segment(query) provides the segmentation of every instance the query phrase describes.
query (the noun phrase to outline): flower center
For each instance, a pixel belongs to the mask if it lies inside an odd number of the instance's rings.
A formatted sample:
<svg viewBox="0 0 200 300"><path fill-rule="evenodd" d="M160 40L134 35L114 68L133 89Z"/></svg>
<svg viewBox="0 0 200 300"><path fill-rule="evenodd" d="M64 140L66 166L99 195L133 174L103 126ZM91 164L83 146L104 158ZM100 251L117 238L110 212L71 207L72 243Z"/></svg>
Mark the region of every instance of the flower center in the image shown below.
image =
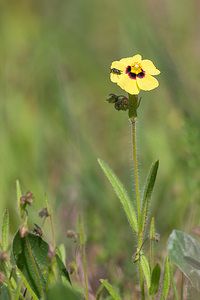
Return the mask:
<svg viewBox="0 0 200 300"><path fill-rule="evenodd" d="M137 63L137 62L128 66L127 67L125 73L129 75L128 76L132 79L136 79L136 77L141 78L143 78L145 75L145 73L140 64L141 63Z"/></svg>

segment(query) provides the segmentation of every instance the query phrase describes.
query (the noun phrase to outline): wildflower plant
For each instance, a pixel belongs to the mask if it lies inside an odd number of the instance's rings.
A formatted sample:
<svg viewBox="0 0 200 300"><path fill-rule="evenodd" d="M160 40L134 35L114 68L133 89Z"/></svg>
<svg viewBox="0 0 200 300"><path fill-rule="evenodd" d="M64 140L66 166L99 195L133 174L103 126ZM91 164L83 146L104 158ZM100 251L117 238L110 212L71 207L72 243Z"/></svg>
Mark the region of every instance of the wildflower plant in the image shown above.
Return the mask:
<svg viewBox="0 0 200 300"><path fill-rule="evenodd" d="M122 95L118 96L114 94L110 94L107 98L108 103L114 103L116 110L128 110L128 118L131 124L132 130L132 141L135 187L135 199L137 210L135 211L134 206L122 184L115 174L103 160L98 159L99 164L108 178L112 186L120 200L124 209L130 224L136 234L137 240L137 249L132 259L134 263L138 263L139 267L139 275L141 291L141 299L144 300L146 295L150 295L154 300L156 293L157 295L160 279L160 267L157 263L154 267L153 247L153 243L159 239L158 234L155 233L154 217L152 217L150 226L149 235L146 236L147 219L149 211L149 205L156 178L159 164L158 160L153 163L148 174L143 191L143 195L141 195L139 185L136 139L136 125L138 118L138 109L141 103L141 98L138 96L141 90L147 91L152 90L160 85L154 76L160 74L160 72L154 65L152 61L145 59L143 61L141 55L137 54L132 57L125 58L112 62L110 70L110 79L128 93L126 96ZM165 263L164 273L161 296L166 299L169 289L169 259L167 256ZM143 247L147 240L150 240L150 263L145 255ZM103 281L107 289L111 291L112 287Z"/></svg>

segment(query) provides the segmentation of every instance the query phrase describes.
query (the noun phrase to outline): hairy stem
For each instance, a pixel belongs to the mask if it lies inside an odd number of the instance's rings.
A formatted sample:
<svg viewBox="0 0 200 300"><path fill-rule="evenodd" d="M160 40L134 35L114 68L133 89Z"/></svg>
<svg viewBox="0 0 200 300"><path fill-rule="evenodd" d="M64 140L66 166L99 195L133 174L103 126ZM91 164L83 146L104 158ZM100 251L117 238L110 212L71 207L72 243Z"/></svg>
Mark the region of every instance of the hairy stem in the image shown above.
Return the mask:
<svg viewBox="0 0 200 300"><path fill-rule="evenodd" d="M140 200L139 187L138 170L137 163L136 146L136 121L132 121L132 137L133 153L134 171L135 182L136 196L137 206L138 222L138 226L140 229Z"/></svg>

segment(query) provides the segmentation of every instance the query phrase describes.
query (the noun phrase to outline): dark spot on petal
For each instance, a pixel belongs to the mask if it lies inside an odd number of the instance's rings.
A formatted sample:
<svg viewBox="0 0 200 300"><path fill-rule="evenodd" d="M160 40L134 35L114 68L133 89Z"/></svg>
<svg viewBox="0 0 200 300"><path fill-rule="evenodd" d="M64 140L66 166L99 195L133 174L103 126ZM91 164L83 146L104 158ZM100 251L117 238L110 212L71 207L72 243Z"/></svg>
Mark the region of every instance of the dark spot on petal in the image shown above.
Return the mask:
<svg viewBox="0 0 200 300"><path fill-rule="evenodd" d="M131 79L136 79L136 74L131 72L129 72L128 75Z"/></svg>
<svg viewBox="0 0 200 300"><path fill-rule="evenodd" d="M129 66L127 67L125 73L126 71L126 74L130 72L131 70L131 66Z"/></svg>
<svg viewBox="0 0 200 300"><path fill-rule="evenodd" d="M139 78L143 78L145 75L145 73L143 72L141 72L137 74L138 79Z"/></svg>

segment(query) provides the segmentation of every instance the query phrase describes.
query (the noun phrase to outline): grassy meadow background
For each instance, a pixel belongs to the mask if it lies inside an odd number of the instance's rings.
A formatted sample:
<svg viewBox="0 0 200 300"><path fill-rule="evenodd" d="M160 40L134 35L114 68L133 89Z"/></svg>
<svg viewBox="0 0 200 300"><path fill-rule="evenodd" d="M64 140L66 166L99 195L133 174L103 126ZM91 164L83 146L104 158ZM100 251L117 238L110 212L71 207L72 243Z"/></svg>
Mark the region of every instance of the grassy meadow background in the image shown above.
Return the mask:
<svg viewBox="0 0 200 300"><path fill-rule="evenodd" d="M191 233L192 228L199 225L200 205L200 86L199 82L200 74L200 23L199 14L200 4L198 0L156 1L104 0L100 1L88 0L70 0L18 1L10 0L0 2L0 160L0 221L5 207L9 208L11 223L11 232L14 233L19 223L16 207L15 180L19 179L24 192L31 190L35 196L34 208L30 210L30 226L42 224L37 215L38 210L44 207L44 196L46 192L53 209L57 243L65 242L69 263L72 258L71 242L66 239L65 232L69 229L76 230L78 213L83 214L87 239L87 249L89 274L95 278L108 277L112 283L124 288L132 284L136 268L130 261L136 247L135 240L120 203L97 163L98 156L107 162L120 178L130 194L134 197L133 163L131 157L130 127L126 112L116 112L112 105L105 102L106 95L111 92L118 94L123 93L120 88L109 80L109 69L112 61L139 53L144 57L152 60L161 73L158 77L160 88L147 93L142 93L142 101L139 111L137 134L141 190L151 163L157 159L161 161L151 207L152 213L155 217L157 231L161 234L161 241L157 249L165 254L166 241L173 227ZM50 236L48 225L45 233Z"/></svg>

